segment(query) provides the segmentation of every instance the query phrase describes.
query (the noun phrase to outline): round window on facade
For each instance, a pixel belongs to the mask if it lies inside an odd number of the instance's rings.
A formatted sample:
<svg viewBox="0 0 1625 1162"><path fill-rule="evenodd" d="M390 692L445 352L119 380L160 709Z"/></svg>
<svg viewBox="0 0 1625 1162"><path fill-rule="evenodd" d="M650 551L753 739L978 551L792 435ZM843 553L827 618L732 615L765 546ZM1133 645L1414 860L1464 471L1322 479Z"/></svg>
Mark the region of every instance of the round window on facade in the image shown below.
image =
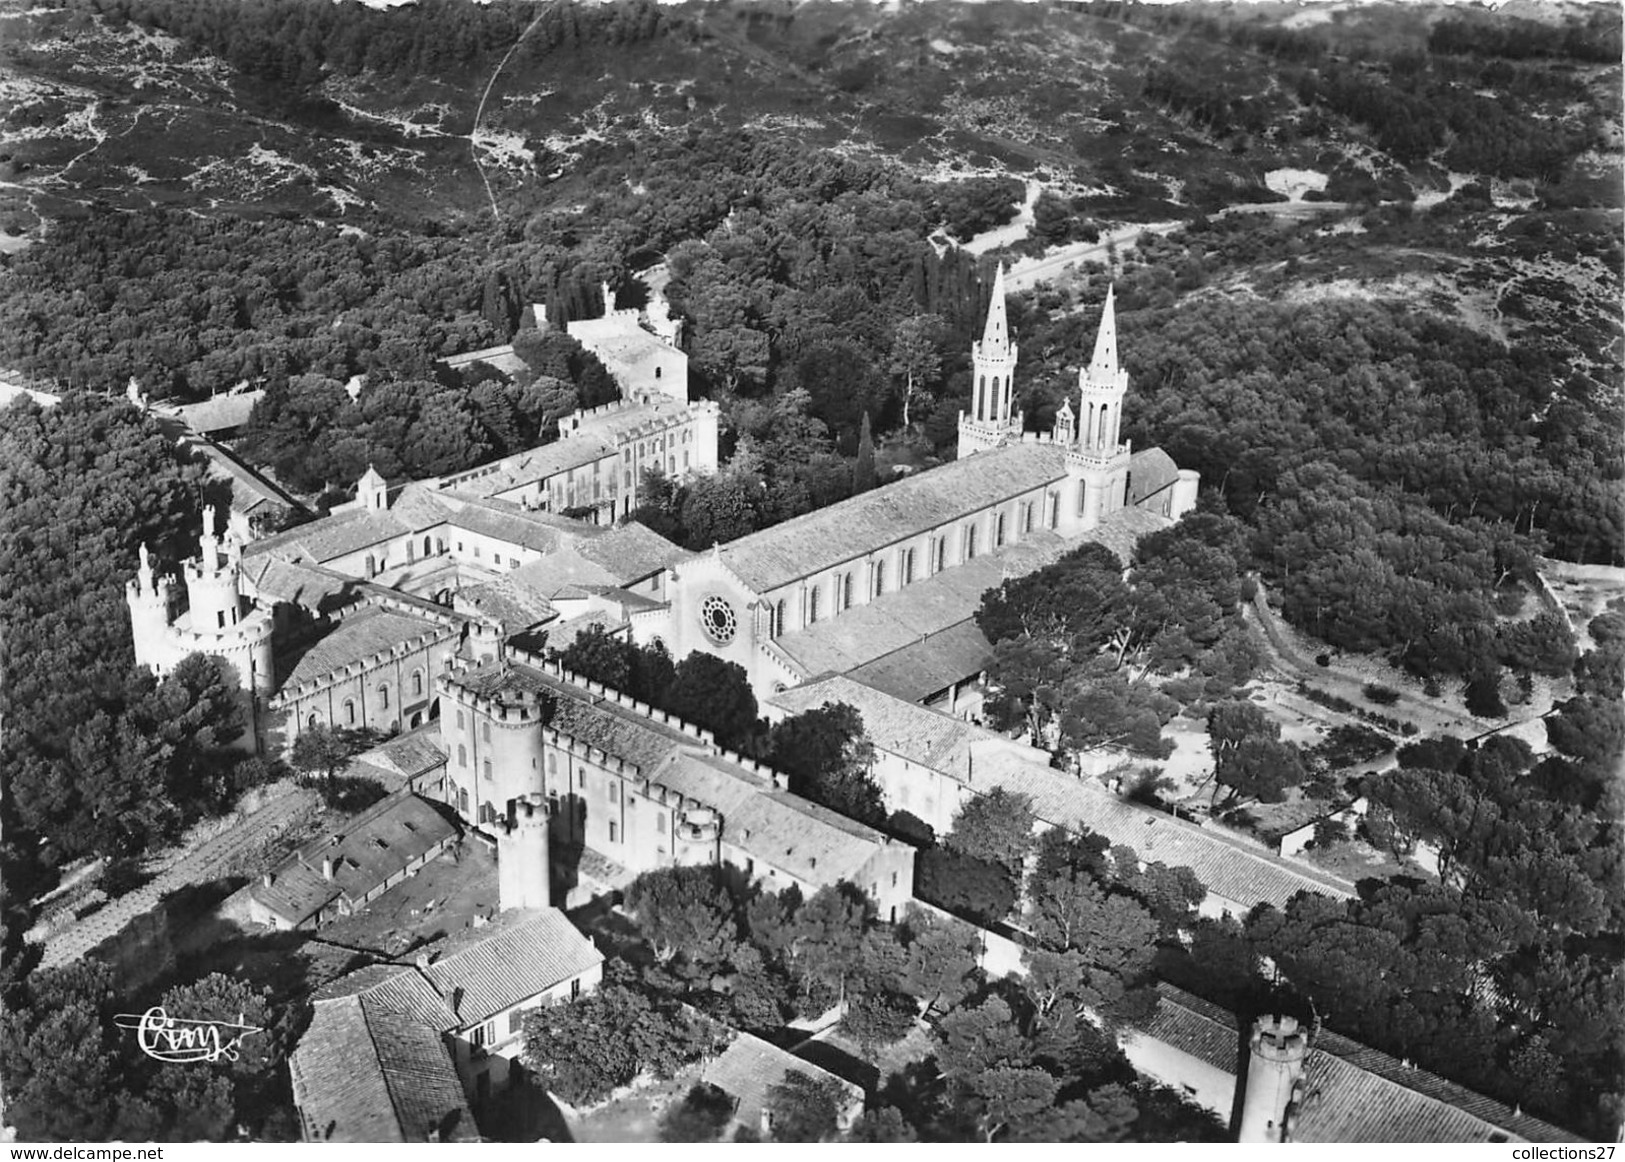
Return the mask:
<svg viewBox="0 0 1625 1162"><path fill-rule="evenodd" d="M713 595L705 598L701 605L700 616L701 625L708 637L718 644L726 644L732 640L737 630L737 617L731 605L720 596Z"/></svg>

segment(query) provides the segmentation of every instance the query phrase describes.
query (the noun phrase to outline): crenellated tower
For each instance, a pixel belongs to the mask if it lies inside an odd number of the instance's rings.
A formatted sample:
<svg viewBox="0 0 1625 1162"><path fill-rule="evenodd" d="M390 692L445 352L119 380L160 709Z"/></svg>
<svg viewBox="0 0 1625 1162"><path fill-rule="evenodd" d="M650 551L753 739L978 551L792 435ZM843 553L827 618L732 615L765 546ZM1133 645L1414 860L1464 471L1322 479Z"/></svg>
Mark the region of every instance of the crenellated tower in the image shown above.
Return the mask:
<svg viewBox="0 0 1625 1162"><path fill-rule="evenodd" d="M499 906L500 910L546 908L551 906L548 806L542 793L530 793L509 801L505 817L497 823Z"/></svg>
<svg viewBox="0 0 1625 1162"><path fill-rule="evenodd" d="M1309 1038L1292 1016L1270 1016L1256 1020L1249 1042L1249 1053L1238 1139L1242 1143L1286 1142L1291 1140L1298 1110L1304 1098L1303 1075Z"/></svg>
<svg viewBox="0 0 1625 1162"><path fill-rule="evenodd" d="M1108 291L1090 364L1079 372L1079 401L1076 438L1070 441L1065 464L1074 495L1062 498L1062 523L1078 532L1093 528L1107 515L1125 506L1131 453L1129 444L1120 440L1121 417L1129 379L1119 365L1113 288Z"/></svg>
<svg viewBox="0 0 1625 1162"><path fill-rule="evenodd" d="M1011 341L1008 329L1004 268L1002 262L997 268L988 315L981 340L973 342L972 407L970 412L960 412L958 450L960 458L1022 438L1023 416L1014 409L1013 378L1019 354L1018 346Z"/></svg>
<svg viewBox="0 0 1625 1162"><path fill-rule="evenodd" d="M136 661L163 677L190 654L206 654L222 660L244 694L246 720L250 727L239 745L257 751L258 695L269 694L274 687L273 622L269 612L258 609L243 595L241 584L241 544L229 530L223 540L215 534L215 509L206 505L198 556L183 563L182 572L187 598L187 610L176 612L176 586L171 578L158 575L146 545L141 546L137 576L126 587Z"/></svg>

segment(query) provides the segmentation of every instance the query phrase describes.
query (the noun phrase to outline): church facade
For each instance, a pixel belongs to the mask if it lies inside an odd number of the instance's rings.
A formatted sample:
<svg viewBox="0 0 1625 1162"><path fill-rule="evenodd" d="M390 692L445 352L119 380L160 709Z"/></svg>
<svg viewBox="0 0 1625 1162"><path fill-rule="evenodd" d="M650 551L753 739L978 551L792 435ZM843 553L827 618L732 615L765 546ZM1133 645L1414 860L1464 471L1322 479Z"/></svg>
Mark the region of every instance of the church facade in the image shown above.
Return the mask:
<svg viewBox="0 0 1625 1162"><path fill-rule="evenodd" d="M667 576L667 606L632 615L632 636L641 643L660 641L677 659L698 648L744 666L760 698L826 671L854 671L936 635L958 632L960 662L936 649L932 660L948 675L955 665L976 665L974 643L963 630L985 589L1042 566L1087 540L1101 540L1125 557L1139 536L1176 519L1195 505L1199 474L1175 468L1164 452L1135 453L1119 434L1129 377L1119 367L1114 302L1108 294L1092 359L1080 374L1076 411L1068 399L1050 433L1025 433L1014 405L1013 379L1019 352L1008 332L1001 267L983 336L973 347L973 407L960 417L959 460L719 546L673 565ZM1154 489L1134 486L1140 464Z"/></svg>

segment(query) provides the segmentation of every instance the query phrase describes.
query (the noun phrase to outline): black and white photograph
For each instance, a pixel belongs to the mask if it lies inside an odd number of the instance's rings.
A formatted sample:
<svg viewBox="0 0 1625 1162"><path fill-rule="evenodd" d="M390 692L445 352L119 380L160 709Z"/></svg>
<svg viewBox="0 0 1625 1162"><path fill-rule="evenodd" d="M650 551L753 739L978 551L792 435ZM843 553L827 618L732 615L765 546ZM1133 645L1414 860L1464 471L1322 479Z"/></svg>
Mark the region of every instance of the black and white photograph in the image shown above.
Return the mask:
<svg viewBox="0 0 1625 1162"><path fill-rule="evenodd" d="M216 1142L294 1154L308 1142L504 1151L579 1143L607 1161L643 1144L1027 1144L1222 1149L1224 1143L1506 1145L1474 1157L1608 1162L1625 1133L1625 5L1607 0L0 0L0 1149L10 1161L200 1162Z"/></svg>

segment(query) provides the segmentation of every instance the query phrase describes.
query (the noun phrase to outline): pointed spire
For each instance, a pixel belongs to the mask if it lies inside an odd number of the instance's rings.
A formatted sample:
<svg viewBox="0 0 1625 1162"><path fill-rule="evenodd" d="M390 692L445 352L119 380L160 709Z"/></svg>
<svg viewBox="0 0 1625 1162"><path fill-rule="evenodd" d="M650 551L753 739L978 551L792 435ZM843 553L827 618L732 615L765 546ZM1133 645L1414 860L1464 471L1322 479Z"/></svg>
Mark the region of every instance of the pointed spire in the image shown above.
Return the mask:
<svg viewBox="0 0 1625 1162"><path fill-rule="evenodd" d="M1115 289L1113 285L1108 287L1108 293L1102 314L1095 347L1089 370L1091 379L1104 380L1114 379L1118 372L1118 360L1114 302Z"/></svg>
<svg viewBox="0 0 1625 1162"><path fill-rule="evenodd" d="M1008 343L1008 333L1006 307L1005 272L1002 260L997 267L989 310L983 337L983 343L990 348L994 346L1002 347Z"/></svg>

